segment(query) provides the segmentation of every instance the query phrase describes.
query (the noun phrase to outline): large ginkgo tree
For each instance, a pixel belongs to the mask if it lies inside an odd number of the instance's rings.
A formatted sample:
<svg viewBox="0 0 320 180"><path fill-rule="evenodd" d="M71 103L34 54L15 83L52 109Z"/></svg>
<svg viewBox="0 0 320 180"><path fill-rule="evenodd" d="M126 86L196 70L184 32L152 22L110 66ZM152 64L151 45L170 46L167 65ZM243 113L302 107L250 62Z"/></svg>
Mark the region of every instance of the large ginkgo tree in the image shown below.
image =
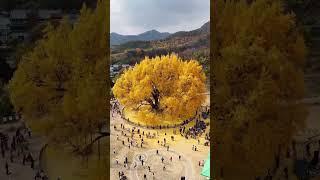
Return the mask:
<svg viewBox="0 0 320 180"><path fill-rule="evenodd" d="M151 125L155 123L160 124L165 121L168 123L177 124L181 121L194 116L196 112L205 99L206 86L205 84L206 78L201 65L195 60L184 61L175 54L165 56L150 58L146 57L141 63L125 71L116 82L113 88L113 92L115 96L125 108L133 111L139 115L139 121Z"/></svg>

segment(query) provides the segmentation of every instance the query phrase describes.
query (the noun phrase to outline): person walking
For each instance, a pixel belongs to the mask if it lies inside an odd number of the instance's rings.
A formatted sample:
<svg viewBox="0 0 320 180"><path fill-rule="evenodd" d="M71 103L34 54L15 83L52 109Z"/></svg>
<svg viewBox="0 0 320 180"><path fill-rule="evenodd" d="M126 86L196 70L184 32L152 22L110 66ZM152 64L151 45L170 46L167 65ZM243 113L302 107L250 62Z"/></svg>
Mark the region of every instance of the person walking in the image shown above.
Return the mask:
<svg viewBox="0 0 320 180"><path fill-rule="evenodd" d="M37 180L41 178L40 172L38 171L37 170L35 177L34 175L34 180Z"/></svg>

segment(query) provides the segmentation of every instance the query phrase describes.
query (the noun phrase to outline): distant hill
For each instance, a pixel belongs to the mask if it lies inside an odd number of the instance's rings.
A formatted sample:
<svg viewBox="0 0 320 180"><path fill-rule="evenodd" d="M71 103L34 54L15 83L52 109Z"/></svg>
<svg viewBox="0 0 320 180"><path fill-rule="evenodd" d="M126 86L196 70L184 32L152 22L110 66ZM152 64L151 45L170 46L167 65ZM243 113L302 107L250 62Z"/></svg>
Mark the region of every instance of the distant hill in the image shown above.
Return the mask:
<svg viewBox="0 0 320 180"><path fill-rule="evenodd" d="M171 33L164 32L162 33L155 30L150 30L152 31L148 31L141 34L135 35L122 35L114 32L110 34L110 44L113 45L119 45L127 42L134 41L145 41L158 40L163 39L169 36L170 34Z"/></svg>
<svg viewBox="0 0 320 180"><path fill-rule="evenodd" d="M129 64L133 65L142 60L146 56L152 57L161 55L165 55L171 53L176 53L185 60L192 59L198 60L203 66L207 74L209 73L210 51L210 22L208 22L199 28L192 31L180 31L170 35L163 39L158 40L146 41L132 41L128 42L118 45L114 45L111 50L111 64Z"/></svg>

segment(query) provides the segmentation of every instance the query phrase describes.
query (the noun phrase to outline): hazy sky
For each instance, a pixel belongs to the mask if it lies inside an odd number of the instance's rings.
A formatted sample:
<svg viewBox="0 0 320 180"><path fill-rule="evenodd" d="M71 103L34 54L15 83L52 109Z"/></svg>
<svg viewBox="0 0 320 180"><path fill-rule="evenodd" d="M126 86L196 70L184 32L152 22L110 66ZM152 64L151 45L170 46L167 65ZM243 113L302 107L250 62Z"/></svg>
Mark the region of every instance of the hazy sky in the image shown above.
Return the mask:
<svg viewBox="0 0 320 180"><path fill-rule="evenodd" d="M205 23L209 21L210 17L210 0L111 0L111 25L111 32L114 32L127 35L133 35L145 32L146 31L154 29L163 32L169 32L171 33L179 31L186 31L196 29L200 27Z"/></svg>

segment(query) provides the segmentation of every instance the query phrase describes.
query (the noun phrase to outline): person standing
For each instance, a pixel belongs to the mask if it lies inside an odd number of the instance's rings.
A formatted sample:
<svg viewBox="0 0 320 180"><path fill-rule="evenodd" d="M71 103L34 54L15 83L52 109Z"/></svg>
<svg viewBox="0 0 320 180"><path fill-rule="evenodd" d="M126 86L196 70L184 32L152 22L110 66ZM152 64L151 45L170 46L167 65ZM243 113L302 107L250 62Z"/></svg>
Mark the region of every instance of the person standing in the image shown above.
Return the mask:
<svg viewBox="0 0 320 180"><path fill-rule="evenodd" d="M30 159L31 163L31 168L34 169L34 159L32 158Z"/></svg>
<svg viewBox="0 0 320 180"><path fill-rule="evenodd" d="M10 162L13 163L13 153L11 149L10 150Z"/></svg>
<svg viewBox="0 0 320 180"><path fill-rule="evenodd" d="M49 179L47 175L44 175L42 178L42 180L48 180Z"/></svg>
<svg viewBox="0 0 320 180"><path fill-rule="evenodd" d="M28 131L29 138L31 138L31 130L29 128Z"/></svg>
<svg viewBox="0 0 320 180"><path fill-rule="evenodd" d="M10 175L9 166L7 161L5 164L6 175Z"/></svg>
<svg viewBox="0 0 320 180"><path fill-rule="evenodd" d="M3 143L1 143L1 153L3 158L5 158L5 152Z"/></svg>
<svg viewBox="0 0 320 180"><path fill-rule="evenodd" d="M35 176L34 177L35 180L37 180L41 178L40 172L38 171L37 171Z"/></svg>

